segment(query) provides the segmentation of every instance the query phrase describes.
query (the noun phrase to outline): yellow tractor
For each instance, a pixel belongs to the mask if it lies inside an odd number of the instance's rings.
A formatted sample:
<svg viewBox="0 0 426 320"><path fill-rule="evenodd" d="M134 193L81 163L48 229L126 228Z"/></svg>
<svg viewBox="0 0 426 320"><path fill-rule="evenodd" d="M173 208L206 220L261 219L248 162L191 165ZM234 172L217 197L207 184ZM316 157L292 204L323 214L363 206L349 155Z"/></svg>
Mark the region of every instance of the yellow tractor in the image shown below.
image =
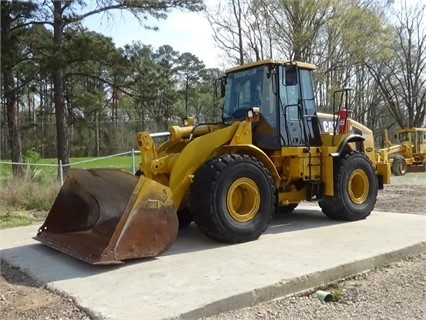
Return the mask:
<svg viewBox="0 0 426 320"><path fill-rule="evenodd" d="M392 144L389 139L387 130L385 130L384 141L385 147L377 151L377 161L384 162L391 162L391 171L396 176L404 175L408 172L426 172L426 128L412 128L402 128L397 130L396 137L399 143L400 144Z"/></svg>
<svg viewBox="0 0 426 320"><path fill-rule="evenodd" d="M218 81L221 90L216 90L224 99L221 122L186 126L171 126L165 134L137 133L137 141L141 152L140 175L136 176L122 171L109 169L71 170L46 219L35 238L45 244L84 261L94 264L122 263L126 259L157 256L169 248L177 236L179 224L183 227L193 220L202 232L209 237L225 243L240 243L255 240L265 231L274 213L290 212L302 201L318 201L323 213L331 219L355 221L366 218L374 208L378 191L386 183L390 183L390 163L376 163L372 131L347 117L348 89L336 92L342 98L331 119L332 131L321 130L316 108L312 79L314 65L296 61L265 60L232 68ZM167 134L169 140L157 146L153 139Z"/></svg>

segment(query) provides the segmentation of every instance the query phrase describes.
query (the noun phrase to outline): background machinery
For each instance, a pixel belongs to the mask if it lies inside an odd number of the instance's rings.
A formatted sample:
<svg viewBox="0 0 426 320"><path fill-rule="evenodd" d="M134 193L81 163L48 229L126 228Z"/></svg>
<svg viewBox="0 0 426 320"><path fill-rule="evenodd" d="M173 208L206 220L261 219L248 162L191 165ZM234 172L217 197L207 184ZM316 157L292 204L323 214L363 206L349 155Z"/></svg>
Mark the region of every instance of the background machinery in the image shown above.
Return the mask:
<svg viewBox="0 0 426 320"><path fill-rule="evenodd" d="M408 172L426 172L426 128L402 128L397 130L397 132L395 136L398 142L397 144L393 144L389 139L387 130L385 130L384 138L384 143L385 147L377 151L377 161L391 162L391 171L396 176L404 175Z"/></svg>
<svg viewBox="0 0 426 320"><path fill-rule="evenodd" d="M239 243L257 239L266 229L274 212L290 212L302 201L318 201L323 213L331 219L354 221L366 218L374 208L378 190L390 181L390 164L376 161L372 131L359 124L359 132L351 129L354 123L347 118L348 90L341 90L341 98L331 132L321 132L315 101L311 74L315 66L309 63L275 60L266 60L231 68L220 81L220 94L224 99L222 122L181 127L172 125L167 133L168 140L157 147L153 137L162 134L137 133L137 141L141 152L140 177L117 170L71 170L46 219L35 238L45 244L89 263L96 264L120 263L126 259L156 256L169 248L177 236L179 221L182 226L193 220L200 230L209 237L227 243Z"/></svg>

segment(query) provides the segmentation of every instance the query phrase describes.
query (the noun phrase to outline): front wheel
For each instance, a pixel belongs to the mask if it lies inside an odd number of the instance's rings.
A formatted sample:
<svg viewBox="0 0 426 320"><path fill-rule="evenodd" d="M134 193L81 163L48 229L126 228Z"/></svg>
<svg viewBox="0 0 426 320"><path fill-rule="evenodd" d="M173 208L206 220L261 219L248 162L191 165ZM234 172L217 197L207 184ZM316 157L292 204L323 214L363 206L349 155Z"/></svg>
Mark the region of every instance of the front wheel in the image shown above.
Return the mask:
<svg viewBox="0 0 426 320"><path fill-rule="evenodd" d="M407 172L407 164L404 157L401 155L395 155L393 159L392 166L392 173L396 176L401 176L406 174Z"/></svg>
<svg viewBox="0 0 426 320"><path fill-rule="evenodd" d="M376 202L378 189L378 181L373 167L369 159L365 155L355 151L342 157L335 161L334 170L334 196L325 198L319 202L320 207L325 215L332 219L339 220L345 220L352 221L364 219L369 215L373 209Z"/></svg>
<svg viewBox="0 0 426 320"><path fill-rule="evenodd" d="M216 240L231 243L240 243L257 239L267 227L274 211L275 201L275 189L273 185L271 176L263 164L255 158L250 156L234 154L228 154L211 159L199 169L194 178L190 194L191 211L195 222L206 235Z"/></svg>

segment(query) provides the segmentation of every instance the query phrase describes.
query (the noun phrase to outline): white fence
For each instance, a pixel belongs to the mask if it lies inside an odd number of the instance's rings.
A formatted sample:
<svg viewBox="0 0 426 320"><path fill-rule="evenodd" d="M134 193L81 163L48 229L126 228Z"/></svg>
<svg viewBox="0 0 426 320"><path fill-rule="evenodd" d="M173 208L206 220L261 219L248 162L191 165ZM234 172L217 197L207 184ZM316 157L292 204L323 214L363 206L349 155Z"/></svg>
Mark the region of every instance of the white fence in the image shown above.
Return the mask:
<svg viewBox="0 0 426 320"><path fill-rule="evenodd" d="M68 164L62 164L62 162L60 159L58 164L50 164L34 163L24 162L26 163L16 162L8 162L0 161L0 165L2 164L11 165L15 164L18 165L46 167L54 167L58 168L61 185L63 185L64 181L64 168L73 166L85 163L99 161L105 159L110 158L127 155L132 155L132 173L135 174L136 170L136 166L135 155L140 153L140 151L136 151L133 149L129 151L108 156L85 160Z"/></svg>

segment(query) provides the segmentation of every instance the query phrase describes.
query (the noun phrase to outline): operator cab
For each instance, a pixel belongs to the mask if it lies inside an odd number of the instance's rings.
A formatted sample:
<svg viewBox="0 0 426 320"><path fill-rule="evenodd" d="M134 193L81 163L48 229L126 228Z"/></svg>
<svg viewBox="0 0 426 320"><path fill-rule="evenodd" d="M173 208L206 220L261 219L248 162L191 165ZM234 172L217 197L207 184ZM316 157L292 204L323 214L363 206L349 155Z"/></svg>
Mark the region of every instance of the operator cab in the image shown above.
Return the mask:
<svg viewBox="0 0 426 320"><path fill-rule="evenodd" d="M400 143L408 142L412 145L413 151L413 153L421 153L420 149L425 146L426 146L426 129L422 128L411 128L407 129L400 129L397 134L397 136L396 136Z"/></svg>
<svg viewBox="0 0 426 320"><path fill-rule="evenodd" d="M253 63L228 70L222 81L224 85L224 93L225 98L222 116L224 122L246 119L247 110L254 108L260 108L260 120L253 124L253 143L263 149L278 150L285 146L317 146L321 143L312 82L311 72L316 67L308 63L267 60Z"/></svg>

